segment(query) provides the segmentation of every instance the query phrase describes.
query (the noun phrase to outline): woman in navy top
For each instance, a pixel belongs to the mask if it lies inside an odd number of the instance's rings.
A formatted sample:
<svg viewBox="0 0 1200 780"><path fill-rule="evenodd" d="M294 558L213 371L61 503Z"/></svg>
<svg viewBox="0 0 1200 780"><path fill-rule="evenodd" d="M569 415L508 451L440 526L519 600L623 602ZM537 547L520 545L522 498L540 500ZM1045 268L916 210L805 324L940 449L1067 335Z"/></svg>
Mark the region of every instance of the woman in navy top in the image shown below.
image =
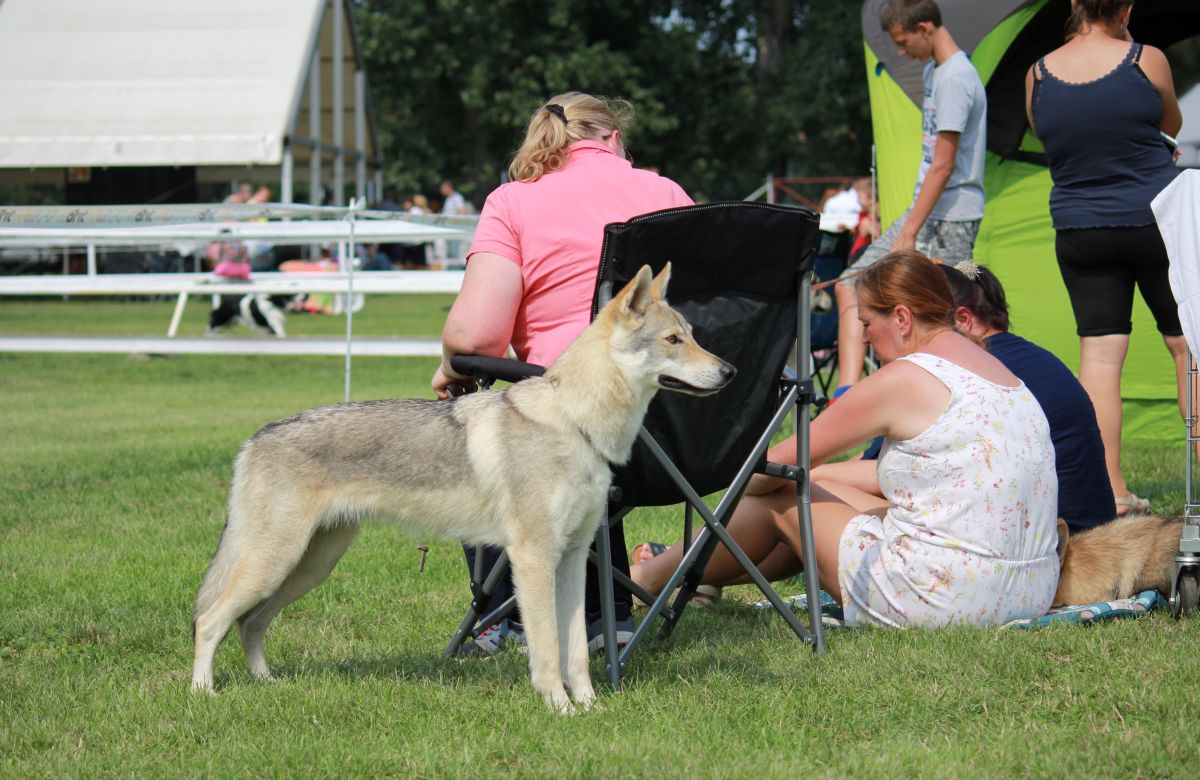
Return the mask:
<svg viewBox="0 0 1200 780"><path fill-rule="evenodd" d="M1045 146L1053 185L1049 207L1056 232L1056 257L1070 298L1080 340L1080 381L1093 402L1104 445L1106 465L1119 513L1149 510L1148 502L1130 493L1120 468L1121 404L1121 373L1128 348L1134 286L1140 291L1174 360L1182 410L1186 347L1167 277L1168 261L1149 203L1178 173L1162 132L1174 136L1183 124L1168 62L1159 49L1134 43L1127 29L1134 2L1128 0L1074 0L1068 42L1039 60L1026 75L1026 103L1030 124Z"/></svg>

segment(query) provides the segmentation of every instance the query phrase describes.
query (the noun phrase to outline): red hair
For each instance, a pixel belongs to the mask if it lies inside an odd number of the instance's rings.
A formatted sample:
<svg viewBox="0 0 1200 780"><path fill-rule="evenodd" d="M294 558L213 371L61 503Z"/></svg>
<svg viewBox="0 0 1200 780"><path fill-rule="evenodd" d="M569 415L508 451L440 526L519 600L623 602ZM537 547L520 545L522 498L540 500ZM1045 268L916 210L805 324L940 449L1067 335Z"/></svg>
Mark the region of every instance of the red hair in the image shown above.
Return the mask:
<svg viewBox="0 0 1200 780"><path fill-rule="evenodd" d="M864 270L857 279L855 285L860 305L884 314L889 313L897 306L904 305L912 312L914 320L928 327L954 326L954 300L945 275L936 264L923 254L909 249L890 253Z"/></svg>

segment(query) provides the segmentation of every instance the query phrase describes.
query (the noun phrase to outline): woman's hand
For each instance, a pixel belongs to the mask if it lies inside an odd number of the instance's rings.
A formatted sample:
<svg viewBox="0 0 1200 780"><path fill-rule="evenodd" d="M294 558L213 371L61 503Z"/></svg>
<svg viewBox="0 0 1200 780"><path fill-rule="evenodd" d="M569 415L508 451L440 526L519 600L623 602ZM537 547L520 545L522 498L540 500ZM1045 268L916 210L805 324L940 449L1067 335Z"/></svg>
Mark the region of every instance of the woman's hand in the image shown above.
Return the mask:
<svg viewBox="0 0 1200 780"><path fill-rule="evenodd" d="M468 377L463 377L454 373L441 364L432 379L431 384L439 399L445 399L460 396L474 391L476 387L473 381Z"/></svg>

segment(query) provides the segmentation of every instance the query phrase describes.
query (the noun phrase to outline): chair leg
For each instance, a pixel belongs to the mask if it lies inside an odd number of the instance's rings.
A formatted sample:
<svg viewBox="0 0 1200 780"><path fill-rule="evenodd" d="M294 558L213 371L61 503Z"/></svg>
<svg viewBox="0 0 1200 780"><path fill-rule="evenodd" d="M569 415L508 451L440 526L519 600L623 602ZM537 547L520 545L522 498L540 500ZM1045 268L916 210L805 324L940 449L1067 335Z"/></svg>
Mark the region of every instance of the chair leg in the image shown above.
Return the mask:
<svg viewBox="0 0 1200 780"><path fill-rule="evenodd" d="M597 579L600 593L602 622L604 637L604 644L608 679L615 689L620 690L620 678L621 668L617 644L615 599L613 579L610 573L612 569L612 552L609 534L609 517L606 507L597 531L596 542L599 562Z"/></svg>
<svg viewBox="0 0 1200 780"><path fill-rule="evenodd" d="M820 589L814 545L814 536L811 506L806 496L802 499L798 494L798 511L802 548L802 564L804 568L805 586L808 601L809 627L814 652L819 655L823 653L825 648L824 627L821 619L820 596Z"/></svg>
<svg viewBox="0 0 1200 780"><path fill-rule="evenodd" d="M509 568L507 551L503 551L481 585L479 583L481 572L482 548L476 548L476 564L471 583L472 601L464 617L444 653L444 657L455 657L468 637L473 635L478 626L478 619L490 605L491 598L502 578L506 576ZM491 615L485 616L491 619L487 625L511 613L515 606L515 598L510 598Z"/></svg>

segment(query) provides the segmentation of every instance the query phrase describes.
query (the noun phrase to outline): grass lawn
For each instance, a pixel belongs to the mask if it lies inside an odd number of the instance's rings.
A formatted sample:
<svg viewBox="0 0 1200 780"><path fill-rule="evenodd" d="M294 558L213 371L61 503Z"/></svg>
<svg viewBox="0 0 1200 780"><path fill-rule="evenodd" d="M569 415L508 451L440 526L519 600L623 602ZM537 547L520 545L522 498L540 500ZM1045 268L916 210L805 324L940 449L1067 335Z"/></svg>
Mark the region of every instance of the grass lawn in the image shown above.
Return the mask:
<svg viewBox="0 0 1200 780"><path fill-rule="evenodd" d="M669 644L644 646L618 694L601 685L599 707L572 719L551 715L529 687L525 656L513 651L487 660L446 661L440 655L467 602L465 568L456 544L434 543L425 573L418 573L415 543L395 528L368 526L325 585L283 612L268 634L267 652L279 683L253 683L235 638L216 654L216 696L190 694L190 603L220 533L233 455L261 425L304 408L342 400L342 359L205 356L150 357L0 354L0 777L388 776L667 777L1195 777L1200 748L1191 731L1200 718L1200 672L1187 661L1200 621L1175 621L1161 610L1142 619L1027 631L958 628L934 632L841 631L830 634L827 654L817 659L773 616L746 607L758 594L751 588L732 589L711 609L689 610ZM1180 513L1183 503L1183 437L1177 445L1133 444L1126 449L1131 483L1163 513ZM0 333L62 332L45 315L90 332L137 332L129 323L96 325L101 304L0 302ZM355 398L427 394L433 359L355 359ZM638 511L629 520L628 540L671 539L681 524L672 510ZM400 314L370 303L357 322L375 334L423 335L395 325ZM137 304L147 329L164 329L171 304ZM411 328L443 316L433 305Z"/></svg>

